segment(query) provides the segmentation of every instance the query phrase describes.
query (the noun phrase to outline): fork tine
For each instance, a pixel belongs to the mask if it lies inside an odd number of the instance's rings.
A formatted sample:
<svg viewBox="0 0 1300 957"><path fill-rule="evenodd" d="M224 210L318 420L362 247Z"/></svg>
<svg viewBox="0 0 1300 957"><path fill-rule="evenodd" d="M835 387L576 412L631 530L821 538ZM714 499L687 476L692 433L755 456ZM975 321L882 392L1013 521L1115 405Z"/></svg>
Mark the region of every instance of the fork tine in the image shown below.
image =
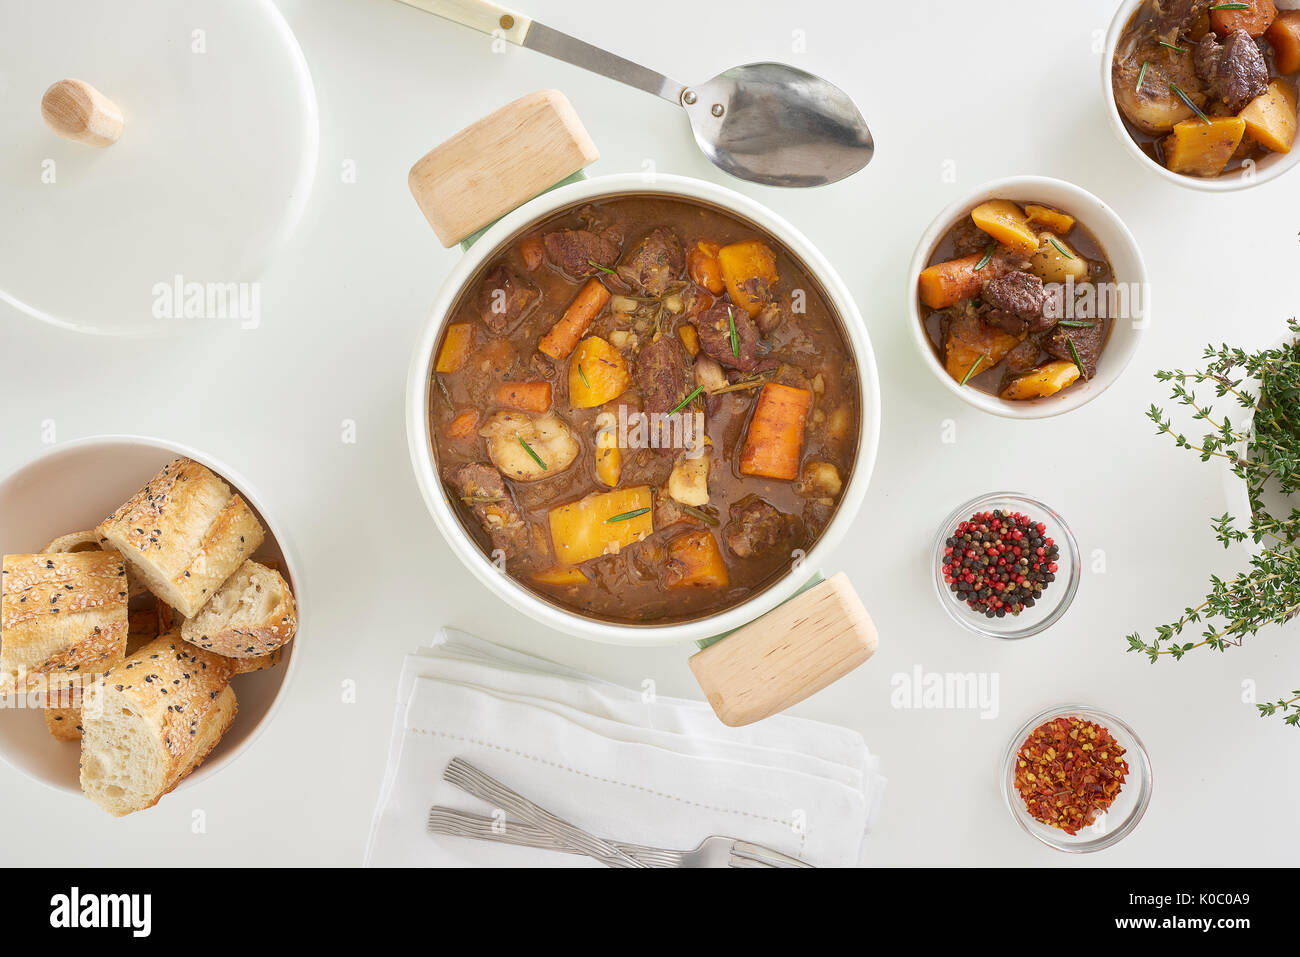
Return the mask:
<svg viewBox="0 0 1300 957"><path fill-rule="evenodd" d="M812 865L772 849L751 843L737 840L732 844L732 853L733 859L738 856L747 859L760 861L767 866L793 868L811 868Z"/></svg>

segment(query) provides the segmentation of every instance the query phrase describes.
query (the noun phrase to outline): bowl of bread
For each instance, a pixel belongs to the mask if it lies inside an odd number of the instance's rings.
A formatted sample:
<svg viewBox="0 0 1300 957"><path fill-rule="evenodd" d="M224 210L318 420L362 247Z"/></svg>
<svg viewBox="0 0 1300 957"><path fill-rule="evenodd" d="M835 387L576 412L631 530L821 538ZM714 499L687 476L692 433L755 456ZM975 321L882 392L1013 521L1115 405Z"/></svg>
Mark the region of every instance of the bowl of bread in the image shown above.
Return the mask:
<svg viewBox="0 0 1300 957"><path fill-rule="evenodd" d="M282 532L265 516L246 481L201 454L174 443L136 436L106 436L65 443L0 481L0 759L44 784L84 794L115 817L146 809L183 782L191 784L229 763L254 740L276 712L288 685L299 618L294 561Z"/></svg>

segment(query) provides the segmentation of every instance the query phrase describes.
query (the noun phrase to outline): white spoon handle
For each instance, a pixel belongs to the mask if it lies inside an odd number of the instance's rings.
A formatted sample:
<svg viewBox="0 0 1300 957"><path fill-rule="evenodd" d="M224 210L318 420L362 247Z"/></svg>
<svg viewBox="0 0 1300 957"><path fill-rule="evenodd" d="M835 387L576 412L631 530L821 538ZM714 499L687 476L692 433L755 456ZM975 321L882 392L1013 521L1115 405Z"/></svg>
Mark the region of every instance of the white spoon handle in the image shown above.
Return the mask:
<svg viewBox="0 0 1300 957"><path fill-rule="evenodd" d="M405 3L488 35L497 36L516 44L523 45L532 24L531 19L487 0L400 0Z"/></svg>

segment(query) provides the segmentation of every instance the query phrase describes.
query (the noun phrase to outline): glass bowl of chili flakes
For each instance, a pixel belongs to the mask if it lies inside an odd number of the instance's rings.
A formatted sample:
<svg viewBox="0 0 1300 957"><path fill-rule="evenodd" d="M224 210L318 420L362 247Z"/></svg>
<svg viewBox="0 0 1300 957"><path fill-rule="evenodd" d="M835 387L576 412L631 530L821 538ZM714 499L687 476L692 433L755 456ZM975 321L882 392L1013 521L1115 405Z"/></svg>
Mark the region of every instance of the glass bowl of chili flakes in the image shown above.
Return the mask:
<svg viewBox="0 0 1300 957"><path fill-rule="evenodd" d="M1076 596L1081 576L1081 556L1075 537L1063 516L1032 496L1014 492L994 492L959 505L944 520L937 531L930 563L939 603L956 623L982 636L1000 640L1019 640L1037 635L1062 618Z"/></svg>
<svg viewBox="0 0 1300 957"><path fill-rule="evenodd" d="M1014 818L1025 831L1046 845L1069 854L1100 851L1119 842L1137 826L1150 802L1153 783L1149 755L1134 730L1113 714L1084 705L1068 705L1043 711L1026 722L1011 741L1004 760L1002 780L1003 795Z"/></svg>

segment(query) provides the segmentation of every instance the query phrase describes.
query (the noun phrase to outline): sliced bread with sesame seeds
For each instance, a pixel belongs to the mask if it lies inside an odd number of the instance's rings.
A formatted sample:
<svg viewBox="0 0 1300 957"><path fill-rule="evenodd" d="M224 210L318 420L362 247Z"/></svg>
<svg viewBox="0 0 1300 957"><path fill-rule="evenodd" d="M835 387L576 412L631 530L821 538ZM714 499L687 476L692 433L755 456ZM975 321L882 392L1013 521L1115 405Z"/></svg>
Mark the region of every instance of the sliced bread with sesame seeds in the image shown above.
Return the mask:
<svg viewBox="0 0 1300 957"><path fill-rule="evenodd" d="M47 728L52 737L60 741L69 742L80 741L81 733L81 708L45 708L44 712Z"/></svg>
<svg viewBox="0 0 1300 957"><path fill-rule="evenodd" d="M279 573L257 562L245 561L196 617L184 621L181 631L182 638L200 648L236 659L261 657L280 648L294 637L297 625L296 603L287 583Z"/></svg>
<svg viewBox="0 0 1300 957"><path fill-rule="evenodd" d="M110 671L86 691L82 718L81 787L88 797L113 816L120 816L151 807L205 759L232 723L238 706L229 684L230 668L220 657L190 646L174 632L156 639Z"/></svg>
<svg viewBox="0 0 1300 957"><path fill-rule="evenodd" d="M100 550L116 553L115 549L111 548L98 532L92 529L66 534L51 541L40 551L44 553L70 553ZM146 594L147 590L137 575L128 566L127 573L129 597L134 598Z"/></svg>
<svg viewBox="0 0 1300 957"><path fill-rule="evenodd" d="M261 544L266 533L252 510L225 482L200 463L180 457L167 465L139 492L95 529L109 546L119 552L152 593L187 618L193 618L226 581Z"/></svg>
<svg viewBox="0 0 1300 957"><path fill-rule="evenodd" d="M128 597L123 560L116 554L98 551L67 553L5 555L0 573L0 690L28 690L44 682L48 691L75 686L93 674L103 672L123 659L128 631Z"/></svg>

